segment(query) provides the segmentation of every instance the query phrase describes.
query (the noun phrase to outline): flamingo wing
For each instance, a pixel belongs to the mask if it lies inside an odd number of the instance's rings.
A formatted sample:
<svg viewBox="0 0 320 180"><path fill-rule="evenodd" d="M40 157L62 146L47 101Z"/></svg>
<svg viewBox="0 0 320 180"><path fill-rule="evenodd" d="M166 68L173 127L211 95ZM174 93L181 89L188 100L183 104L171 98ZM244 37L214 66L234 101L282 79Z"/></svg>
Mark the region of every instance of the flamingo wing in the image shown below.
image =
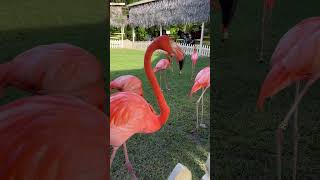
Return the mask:
<svg viewBox="0 0 320 180"><path fill-rule="evenodd" d="M141 121L148 118L149 117L151 112L150 110L150 106L142 97L137 95L137 94L130 92L120 92L113 94L110 98L110 126L118 127L122 127L135 126L140 123L140 125L142 125Z"/></svg>
<svg viewBox="0 0 320 180"><path fill-rule="evenodd" d="M268 74L261 88L259 98L257 104L258 107L261 111L266 97L271 97L280 91L288 86L295 81L308 79L316 77L316 79L319 75L318 70L319 72L320 65L319 61L320 55L319 51L320 45L320 31L311 35L303 41L296 45L290 50L285 58L281 61L274 65L271 70Z"/></svg>
<svg viewBox="0 0 320 180"><path fill-rule="evenodd" d="M24 90L30 91L35 93L52 94L66 94L76 96L82 99L91 99L88 103L97 102L96 93L101 95L100 102L92 105L99 106L104 103L106 95L104 91L104 83L102 66L98 61L95 56L80 48L69 44L61 43L54 44L37 46L18 55L9 63L12 70L8 76L7 82L10 86L14 86ZM96 90L100 91L97 93Z"/></svg>
<svg viewBox="0 0 320 180"><path fill-rule="evenodd" d="M292 28L286 33L283 36L279 41L275 50L271 58L271 66L272 66L278 62L287 55L288 52L297 44L302 41L315 32L317 32L320 28L320 17L312 17L304 20L299 23Z"/></svg>
<svg viewBox="0 0 320 180"><path fill-rule="evenodd" d="M116 89L120 91L129 91L134 92L142 96L143 95L142 82L140 79L135 76L131 75L124 75L117 78L110 82L110 88L112 89Z"/></svg>
<svg viewBox="0 0 320 180"><path fill-rule="evenodd" d="M0 107L0 179L37 179L60 180L77 179L81 180L90 179L102 179L107 175L104 169L107 165L104 158L105 156L106 137L105 133L107 116L90 105L79 100L77 98L64 96L33 96L26 98L20 99Z"/></svg>
<svg viewBox="0 0 320 180"><path fill-rule="evenodd" d="M191 90L190 95L195 92L202 88L207 87L211 86L210 85L210 67L205 67L207 68L202 69L197 75L195 79L195 82Z"/></svg>

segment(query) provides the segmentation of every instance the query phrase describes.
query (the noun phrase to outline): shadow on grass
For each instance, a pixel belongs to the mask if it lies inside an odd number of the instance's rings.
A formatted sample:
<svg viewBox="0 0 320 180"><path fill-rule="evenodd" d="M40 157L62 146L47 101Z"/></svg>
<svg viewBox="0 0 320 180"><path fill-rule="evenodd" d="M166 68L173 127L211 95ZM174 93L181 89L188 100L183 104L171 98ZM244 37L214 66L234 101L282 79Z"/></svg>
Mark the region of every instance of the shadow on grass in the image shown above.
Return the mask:
<svg viewBox="0 0 320 180"><path fill-rule="evenodd" d="M189 55L185 61L184 68L181 76L178 73L178 67L174 61L174 73L170 70L167 72L169 85L171 89L170 91L164 90L164 96L171 110L169 118L165 125L157 132L150 134L137 134L128 140L128 148L129 158L133 165L139 179L148 179L160 180L167 179L173 169L177 163L181 163L191 170L194 179L199 179L205 174L204 169L204 164L207 158L210 145L209 142L209 129L200 129L199 133L192 134L191 132L195 127L196 120L195 103L201 93L194 94L192 98L187 97L190 91L194 80L190 80L191 72L191 61ZM144 96L158 113L159 109L151 87L145 75L144 69L114 71L111 69L110 79L113 79L121 75L131 74L137 76L143 83ZM111 179L131 179L124 165L124 155L121 148L116 157L111 172ZM208 125L210 116L209 111L210 107L209 98L210 92L209 89L204 98L204 122ZM200 59L196 67L196 73L208 65L208 59ZM155 57L152 63L153 68L162 56L153 56ZM140 62L143 67L143 52L142 53ZM115 59L111 59L111 63L120 63ZM158 80L158 75L156 75Z"/></svg>

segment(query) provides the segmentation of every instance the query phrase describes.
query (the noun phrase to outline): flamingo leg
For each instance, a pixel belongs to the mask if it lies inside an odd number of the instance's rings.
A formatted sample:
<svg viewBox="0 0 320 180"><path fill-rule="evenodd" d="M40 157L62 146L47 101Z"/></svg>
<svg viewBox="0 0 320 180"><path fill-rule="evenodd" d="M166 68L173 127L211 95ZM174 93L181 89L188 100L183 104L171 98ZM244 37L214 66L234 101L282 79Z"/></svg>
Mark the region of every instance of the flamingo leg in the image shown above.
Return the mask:
<svg viewBox="0 0 320 180"><path fill-rule="evenodd" d="M165 79L166 89L169 90L170 90L167 79L167 71L165 69Z"/></svg>
<svg viewBox="0 0 320 180"><path fill-rule="evenodd" d="M203 101L204 97L201 98L202 103L202 107L201 118L201 125L203 121L203 115L204 103L204 99ZM202 90L203 92L203 89Z"/></svg>
<svg viewBox="0 0 320 180"><path fill-rule="evenodd" d="M197 114L196 112L197 118L197 125L196 127L198 130L199 126L198 118L199 120L198 115L198 107L201 99L202 99L205 92L208 88L207 86L202 92L202 93L199 99L197 100L196 105L196 110ZM200 126L202 125L203 126L201 123ZM205 128L205 125L204 126Z"/></svg>
<svg viewBox="0 0 320 180"><path fill-rule="evenodd" d="M162 88L161 84L162 78L161 79L162 74L162 70L159 71L160 77L160 88L162 92Z"/></svg>
<svg viewBox="0 0 320 180"><path fill-rule="evenodd" d="M196 129L200 128L199 127L198 118L198 106L199 102L197 100L196 105L196 119L197 117L196 125ZM199 99L200 99L200 98L199 97Z"/></svg>
<svg viewBox="0 0 320 180"><path fill-rule="evenodd" d="M125 156L126 166L130 174L132 175L132 179L137 180L137 178L133 169L133 167L129 160L128 152L127 150L126 143L123 144L124 152Z"/></svg>
<svg viewBox="0 0 320 180"><path fill-rule="evenodd" d="M297 165L298 155L298 137L299 139L298 130L298 106L295 111L294 118L293 135L293 157L293 180L296 180ZM296 85L296 89L295 100L297 100L299 94L299 90L300 82L297 82Z"/></svg>
<svg viewBox="0 0 320 180"><path fill-rule="evenodd" d="M282 150L283 136L283 132L286 128L288 124L289 119L293 113L296 109L298 105L302 98L305 94L309 88L315 81L315 79L310 79L304 87L301 93L296 98L294 103L289 111L282 122L280 124L277 131L277 155L278 173L278 180L281 180L281 161Z"/></svg>
<svg viewBox="0 0 320 180"><path fill-rule="evenodd" d="M119 148L120 147L113 147L112 153L110 159L110 169L112 165L112 163L113 161L116 153Z"/></svg>
<svg viewBox="0 0 320 180"><path fill-rule="evenodd" d="M192 71L191 76L191 81L193 77L194 66L192 62L192 69L191 73Z"/></svg>

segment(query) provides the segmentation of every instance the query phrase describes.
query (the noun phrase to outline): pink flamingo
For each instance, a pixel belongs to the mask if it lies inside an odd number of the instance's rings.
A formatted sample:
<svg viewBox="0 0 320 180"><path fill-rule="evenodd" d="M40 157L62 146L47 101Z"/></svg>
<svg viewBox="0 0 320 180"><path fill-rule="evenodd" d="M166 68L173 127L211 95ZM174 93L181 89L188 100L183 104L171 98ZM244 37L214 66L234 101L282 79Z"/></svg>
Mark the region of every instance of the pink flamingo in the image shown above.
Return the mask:
<svg viewBox="0 0 320 180"><path fill-rule="evenodd" d="M163 53L165 57L166 60L167 58L170 62L170 66L173 73L174 72L173 69L173 64L172 66L173 63L171 59L170 58L169 54L168 53L163 51Z"/></svg>
<svg viewBox="0 0 320 180"><path fill-rule="evenodd" d="M290 46L287 54L283 55L281 59L273 60L273 65L271 70L264 81L262 85L257 105L261 111L266 98L273 96L283 89L287 87L292 83L297 82L296 89L296 95L294 103L277 130L278 152L278 179L281 180L281 152L283 131L286 129L290 117L295 111L293 136L294 144L293 176L293 179L296 179L296 174L297 152L298 142L297 111L298 105L302 98L306 93L310 86L319 78L320 74L320 65L319 61L320 57L320 30L318 30L309 35L305 34L303 39L299 41L294 45ZM306 80L306 84L301 92L299 94L299 81ZM285 45L289 44L283 43Z"/></svg>
<svg viewBox="0 0 320 180"><path fill-rule="evenodd" d="M259 61L262 62L264 61L263 57L264 47L264 42L266 29L270 22L273 8L274 8L275 0L263 0L263 10L262 23L261 40L260 54L260 58Z"/></svg>
<svg viewBox="0 0 320 180"><path fill-rule="evenodd" d="M198 108L200 100L202 100L202 109L200 126L204 128L206 128L206 125L202 123L203 119L203 105L204 107L203 100L203 96L206 91L210 86L210 66L203 68L197 75L195 79L194 84L189 95L189 96L193 96L191 95L196 92L200 89L202 89L202 93L199 99L197 100L196 105L196 112L197 120L196 127L198 130L199 125L198 116Z"/></svg>
<svg viewBox="0 0 320 180"><path fill-rule="evenodd" d="M111 95L110 100L110 144L113 148L110 160L110 168L116 153L120 146L123 146L126 161L126 165L135 180L136 177L129 159L126 145L126 141L132 136L137 133L153 133L159 130L166 122L170 113L170 109L166 102L152 69L151 64L151 59L153 52L159 49L169 52L172 56L174 52L173 48L174 43L170 40L168 36L164 35L155 39L147 48L144 58L144 66L145 72L155 95L156 96L160 111L160 115L157 115L150 104L142 97L133 92L119 92Z"/></svg>
<svg viewBox="0 0 320 180"><path fill-rule="evenodd" d="M160 59L153 70L154 73L158 73L156 72L161 71L159 72L160 82L160 87L161 89L162 74L164 71L164 79L167 91L168 90L170 90L167 80L166 70L171 66L171 61L167 59L161 59L161 61Z"/></svg>
<svg viewBox="0 0 320 180"><path fill-rule="evenodd" d="M310 36L312 34L320 29L320 17L312 17L303 20L296 25L292 28L286 33L283 36L280 40L271 58L271 67L273 66L284 59L287 55L294 47L296 45L300 43ZM294 152L293 165L293 176L296 177L297 165L298 148L298 143L297 139L293 138L294 145L294 149L293 154ZM294 118L294 127L293 125L294 133L294 137L296 137L298 133L297 122L298 115L296 110ZM297 94L299 91L300 81L299 83L299 80L296 84L296 88Z"/></svg>
<svg viewBox="0 0 320 180"><path fill-rule="evenodd" d="M110 89L116 89L119 91L130 91L136 93L141 96L143 96L143 94L142 81L138 78L136 76L130 75L122 75L124 76L120 76L110 82Z"/></svg>
<svg viewBox="0 0 320 180"><path fill-rule="evenodd" d="M192 69L191 80L193 77L193 75L195 67L196 64L198 59L198 55L197 51L196 46L194 46L194 50L191 56L192 64Z"/></svg>
<svg viewBox="0 0 320 180"><path fill-rule="evenodd" d="M272 66L285 57L288 53L295 45L299 43L312 34L320 29L320 17L312 17L303 20L296 25L292 28L286 33L283 36L280 40L271 58L271 66Z"/></svg>
<svg viewBox="0 0 320 180"><path fill-rule="evenodd" d="M73 95L102 110L106 100L105 86L102 68L102 66L94 55L81 48L65 43L54 43L56 44L42 45L38 46L24 52L15 57L12 61L0 65L0 94L6 87L11 86L37 94L48 94L55 95L60 94Z"/></svg>
<svg viewBox="0 0 320 180"><path fill-rule="evenodd" d="M106 151L106 130L107 126L106 122L107 116L102 112L93 106L75 97L69 96L56 95L52 96L43 95L22 98L1 106L0 107L0 179L5 180L13 179L17 180L30 179L70 180L73 179L81 180L90 179L104 179L107 175L107 169L105 168L107 164Z"/></svg>

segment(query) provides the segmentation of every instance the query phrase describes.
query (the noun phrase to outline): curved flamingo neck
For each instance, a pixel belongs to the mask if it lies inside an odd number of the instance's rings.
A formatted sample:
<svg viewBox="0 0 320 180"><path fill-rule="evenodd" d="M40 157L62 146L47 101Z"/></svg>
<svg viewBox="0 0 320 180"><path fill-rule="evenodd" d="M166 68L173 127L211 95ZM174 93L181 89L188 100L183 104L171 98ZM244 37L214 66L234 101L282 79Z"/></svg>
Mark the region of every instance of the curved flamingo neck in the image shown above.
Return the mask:
<svg viewBox="0 0 320 180"><path fill-rule="evenodd" d="M157 99L157 102L160 108L160 115L157 117L160 122L161 125L165 124L168 118L170 113L170 109L168 105L167 104L156 78L152 69L151 62L151 58L154 51L158 49L156 45L156 44L153 43L149 45L146 51L144 58L144 66L145 72L150 83L152 87L154 93Z"/></svg>

